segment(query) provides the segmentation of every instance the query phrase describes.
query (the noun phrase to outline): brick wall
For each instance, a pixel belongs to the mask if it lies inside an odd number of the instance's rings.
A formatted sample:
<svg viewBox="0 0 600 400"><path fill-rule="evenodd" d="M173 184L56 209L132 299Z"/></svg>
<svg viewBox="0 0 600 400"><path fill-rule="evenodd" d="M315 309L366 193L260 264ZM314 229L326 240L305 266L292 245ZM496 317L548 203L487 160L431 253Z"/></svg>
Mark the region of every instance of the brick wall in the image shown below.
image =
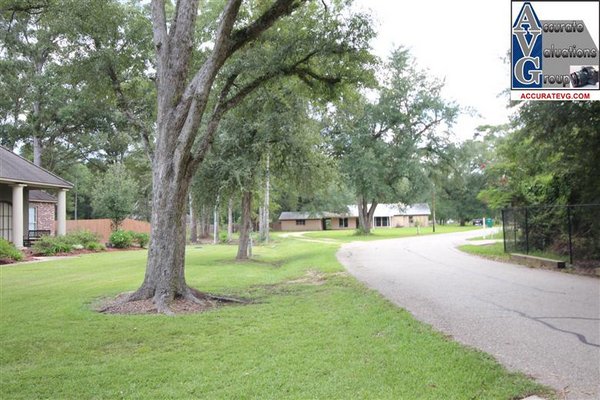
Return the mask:
<svg viewBox="0 0 600 400"><path fill-rule="evenodd" d="M305 220L305 225L296 225L296 220L285 220L281 221L281 227L282 231L315 231L322 230L322 223L320 219L318 220Z"/></svg>
<svg viewBox="0 0 600 400"><path fill-rule="evenodd" d="M30 207L37 207L37 230L51 230L51 236L55 234L55 203L35 203L31 202Z"/></svg>

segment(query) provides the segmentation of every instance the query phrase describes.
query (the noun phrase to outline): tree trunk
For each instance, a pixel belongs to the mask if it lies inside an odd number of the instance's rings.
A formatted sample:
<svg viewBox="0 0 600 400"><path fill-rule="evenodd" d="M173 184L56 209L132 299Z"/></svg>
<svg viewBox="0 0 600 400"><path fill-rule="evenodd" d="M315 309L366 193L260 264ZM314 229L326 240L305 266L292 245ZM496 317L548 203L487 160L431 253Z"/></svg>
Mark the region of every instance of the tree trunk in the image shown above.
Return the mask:
<svg viewBox="0 0 600 400"><path fill-rule="evenodd" d="M265 231L264 222L264 208L265 207L261 206L259 208L259 222L258 220L259 225L258 230L259 228L259 240L261 243L264 239L264 229Z"/></svg>
<svg viewBox="0 0 600 400"><path fill-rule="evenodd" d="M203 205L201 208L200 213L200 238L207 238L209 235L209 217L207 208Z"/></svg>
<svg viewBox="0 0 600 400"><path fill-rule="evenodd" d="M219 240L219 220L218 205L219 201L217 197L217 201L214 207L213 216L213 244L218 244Z"/></svg>
<svg viewBox="0 0 600 400"><path fill-rule="evenodd" d="M373 218L377 203L374 199L369 207L365 198L361 196L358 201L359 228L358 229L361 234L367 235L371 233Z"/></svg>
<svg viewBox="0 0 600 400"><path fill-rule="evenodd" d="M198 239L197 214L195 210L194 203L191 196L190 197L189 205L190 213L190 242L193 243L197 243Z"/></svg>
<svg viewBox="0 0 600 400"><path fill-rule="evenodd" d="M33 112L34 128L32 144L33 150L33 164L40 167L42 166L42 152L43 148L42 141L41 104L40 99L43 94L38 93L39 98L35 100L33 104ZM36 74L39 78L42 76L44 65L46 61L46 56L41 56L35 60L35 66Z"/></svg>
<svg viewBox="0 0 600 400"><path fill-rule="evenodd" d="M432 200L432 219L433 233L437 232L436 231L436 204L435 199L436 201L435 190L435 185L433 185Z"/></svg>
<svg viewBox="0 0 600 400"><path fill-rule="evenodd" d="M230 242L232 241L233 227L233 202L231 198L230 198L228 202L228 214L227 235L227 241Z"/></svg>
<svg viewBox="0 0 600 400"><path fill-rule="evenodd" d="M129 297L130 301L152 298L159 312L173 314L168 305L176 297L194 298L194 296L186 284L184 272L185 242L186 244L185 205L188 195L190 179L179 175L173 176L172 167L168 162L154 168L150 243L145 278L140 288Z"/></svg>
<svg viewBox="0 0 600 400"><path fill-rule="evenodd" d="M261 242L269 243L269 224L270 190L270 156L267 152L266 165L265 184L265 188L264 201L262 209L263 213L261 214L262 222L263 227L261 237Z"/></svg>
<svg viewBox="0 0 600 400"><path fill-rule="evenodd" d="M244 190L242 194L242 212L240 228L240 235L238 248L238 252L236 258L238 260L244 260L248 259L250 234L251 232L251 212L252 192Z"/></svg>

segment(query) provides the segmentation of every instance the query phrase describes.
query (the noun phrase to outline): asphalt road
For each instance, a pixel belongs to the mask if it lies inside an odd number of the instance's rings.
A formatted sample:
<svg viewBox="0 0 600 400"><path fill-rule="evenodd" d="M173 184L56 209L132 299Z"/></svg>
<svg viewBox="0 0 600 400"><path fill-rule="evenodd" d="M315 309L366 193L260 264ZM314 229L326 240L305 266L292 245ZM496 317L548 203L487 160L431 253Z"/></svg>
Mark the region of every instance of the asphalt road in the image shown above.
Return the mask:
<svg viewBox="0 0 600 400"><path fill-rule="evenodd" d="M468 237L481 236L482 230L462 233L366 242L356 242L344 245L337 256L350 273L398 305L409 311L418 319L453 337L460 342L489 353L509 369L523 372L541 383L556 388L564 399L600 399L600 279L491 261L463 253L455 248Z"/></svg>

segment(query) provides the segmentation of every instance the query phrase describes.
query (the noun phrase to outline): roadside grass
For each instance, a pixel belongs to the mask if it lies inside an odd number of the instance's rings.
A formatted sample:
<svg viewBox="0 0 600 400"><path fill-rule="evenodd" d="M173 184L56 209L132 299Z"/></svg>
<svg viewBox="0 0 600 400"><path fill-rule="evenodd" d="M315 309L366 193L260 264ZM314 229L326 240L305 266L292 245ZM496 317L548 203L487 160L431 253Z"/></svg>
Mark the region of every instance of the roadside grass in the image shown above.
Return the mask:
<svg viewBox="0 0 600 400"><path fill-rule="evenodd" d="M398 238L413 236L434 234L433 229L430 225L429 227L421 227L417 229L416 227L392 228L373 228L371 235L359 235L356 230L333 230L308 232L303 235L304 237L320 239L332 239L342 243L354 241L367 241L387 239ZM457 225L437 225L435 234L449 233L466 231L470 231L476 229L481 229L480 227L468 226L461 227Z"/></svg>
<svg viewBox="0 0 600 400"><path fill-rule="evenodd" d="M502 242L496 242L498 243L483 245L468 245L458 246L459 250L472 254L494 259L498 260L509 261L510 259L510 254L504 252L504 246ZM561 261L567 261L569 260L568 256L563 256L548 252L536 251L530 251L529 255Z"/></svg>
<svg viewBox="0 0 600 400"><path fill-rule="evenodd" d="M469 241L488 240L500 240L504 239L502 230L500 229L499 231L487 236L482 236L466 239Z"/></svg>
<svg viewBox="0 0 600 400"><path fill-rule="evenodd" d="M504 252L504 245L500 242L484 245L471 245L471 244L459 246L458 249L467 253L485 257L497 260L508 261L510 260L510 255Z"/></svg>
<svg viewBox="0 0 600 400"><path fill-rule="evenodd" d="M508 372L487 354L463 347L431 329L344 273L335 256L338 246L281 238L277 243L253 248L257 259L242 263L234 262L236 246L216 245L188 246L186 276L189 284L203 291L239 296L254 300L250 305L230 306L199 314L170 317L159 315L107 315L94 312L91 307L101 298L136 289L143 279L147 251L137 251L97 254L34 264L22 264L0 268L0 377L0 398L13 399L53 398L128 399L180 399L199 398L222 399L280 399L284 398L373 399L517 399L531 394L552 395L549 391L522 375Z"/></svg>

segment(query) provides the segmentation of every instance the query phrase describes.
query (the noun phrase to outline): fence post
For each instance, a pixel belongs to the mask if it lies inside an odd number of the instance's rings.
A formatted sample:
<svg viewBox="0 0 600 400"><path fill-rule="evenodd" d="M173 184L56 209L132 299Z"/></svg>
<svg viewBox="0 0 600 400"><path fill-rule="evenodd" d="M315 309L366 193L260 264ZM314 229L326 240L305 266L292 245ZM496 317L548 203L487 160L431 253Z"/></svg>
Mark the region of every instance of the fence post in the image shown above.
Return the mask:
<svg viewBox="0 0 600 400"><path fill-rule="evenodd" d="M529 208L527 206L525 209L525 230L526 250L526 254L529 254L529 227L528 223L529 211L528 213Z"/></svg>
<svg viewBox="0 0 600 400"><path fill-rule="evenodd" d="M572 266L573 262L573 258L572 239L572 225L571 206L567 206L567 212L568 226L569 246L569 257L570 263Z"/></svg>
<svg viewBox="0 0 600 400"><path fill-rule="evenodd" d="M502 220L503 242L504 250L505 254L507 252L506 239L506 227L505 214L505 210L503 209L501 210L502 216Z"/></svg>

